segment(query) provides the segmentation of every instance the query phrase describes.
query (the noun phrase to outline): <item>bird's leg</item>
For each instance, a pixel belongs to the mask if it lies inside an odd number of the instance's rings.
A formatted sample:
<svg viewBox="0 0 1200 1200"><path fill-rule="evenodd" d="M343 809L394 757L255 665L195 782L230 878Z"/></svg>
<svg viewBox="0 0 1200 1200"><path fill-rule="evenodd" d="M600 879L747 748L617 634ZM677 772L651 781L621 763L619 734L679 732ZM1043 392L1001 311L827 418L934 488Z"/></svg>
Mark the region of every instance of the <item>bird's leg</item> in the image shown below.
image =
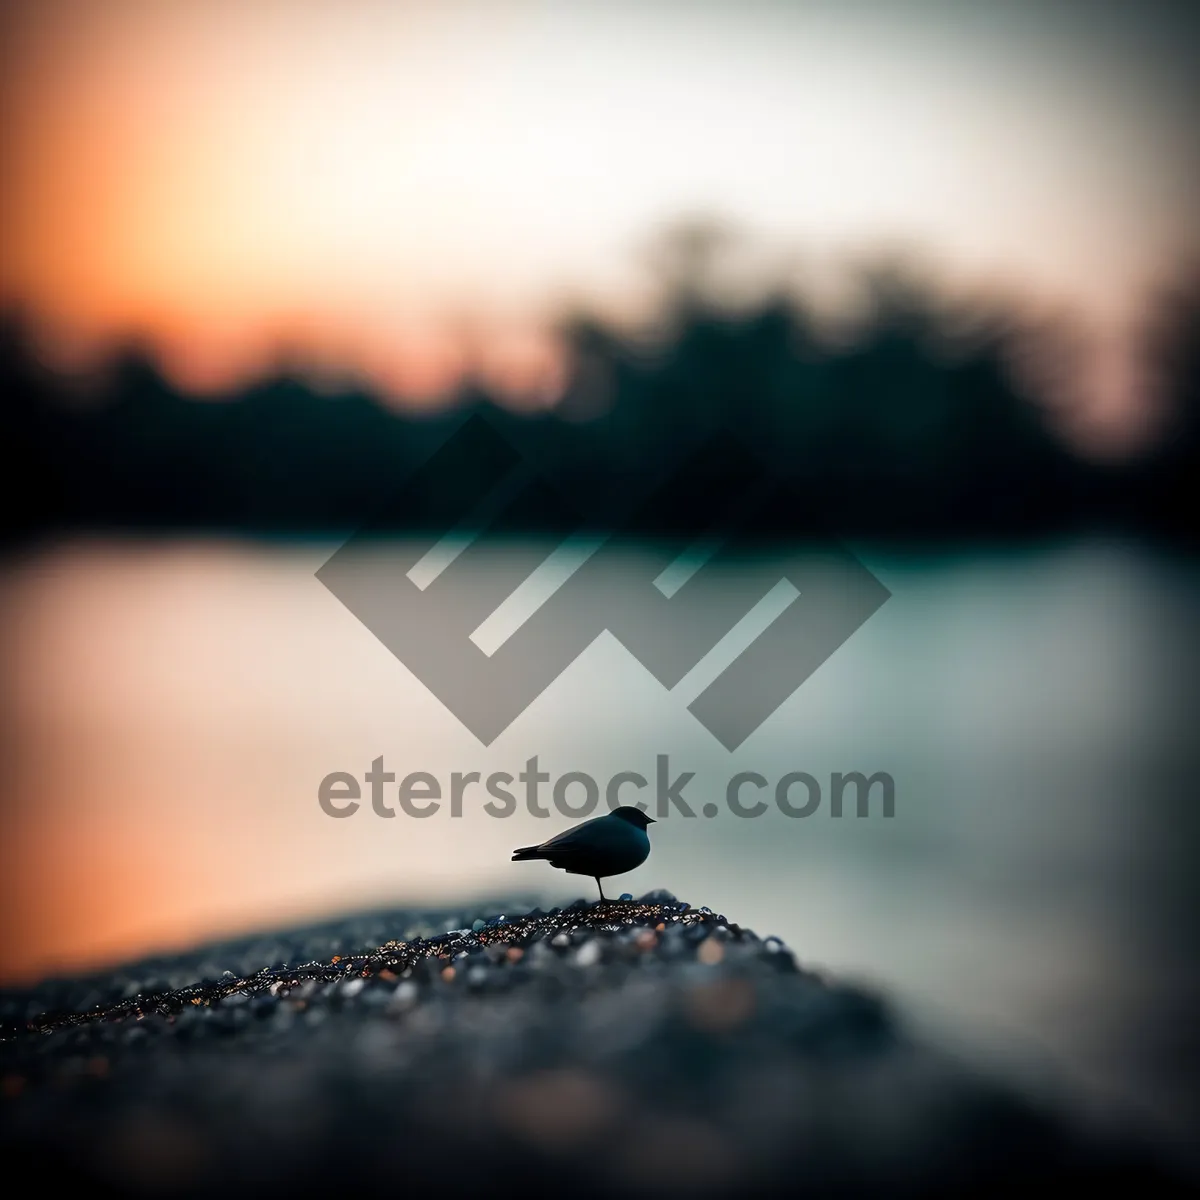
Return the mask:
<svg viewBox="0 0 1200 1200"><path fill-rule="evenodd" d="M604 897L602 885L601 881L599 877L594 877L597 883L600 894L600 899L601 903L607 903L606 898Z"/></svg>

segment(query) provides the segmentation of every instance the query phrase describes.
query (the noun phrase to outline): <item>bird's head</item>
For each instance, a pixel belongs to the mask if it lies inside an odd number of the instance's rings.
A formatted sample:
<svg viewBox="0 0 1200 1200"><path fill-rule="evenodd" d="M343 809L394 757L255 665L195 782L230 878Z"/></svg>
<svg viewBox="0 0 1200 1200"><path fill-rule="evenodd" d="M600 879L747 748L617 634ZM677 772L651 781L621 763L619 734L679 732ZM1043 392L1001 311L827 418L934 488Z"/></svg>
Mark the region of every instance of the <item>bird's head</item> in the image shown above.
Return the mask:
<svg viewBox="0 0 1200 1200"><path fill-rule="evenodd" d="M657 823L646 812L634 806L622 805L612 810L611 815L643 830L651 823Z"/></svg>

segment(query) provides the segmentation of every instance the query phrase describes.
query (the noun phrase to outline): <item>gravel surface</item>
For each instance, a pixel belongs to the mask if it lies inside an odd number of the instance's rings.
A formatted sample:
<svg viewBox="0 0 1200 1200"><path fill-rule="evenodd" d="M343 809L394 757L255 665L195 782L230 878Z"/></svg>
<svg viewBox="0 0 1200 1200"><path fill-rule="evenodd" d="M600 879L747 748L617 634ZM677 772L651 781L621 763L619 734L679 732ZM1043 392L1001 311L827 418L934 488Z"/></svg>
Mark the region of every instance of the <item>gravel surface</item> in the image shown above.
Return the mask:
<svg viewBox="0 0 1200 1200"><path fill-rule="evenodd" d="M988 1079L910 1036L881 997L836 983L798 964L789 948L661 892L550 911L379 913L316 928L208 946L190 955L149 960L105 975L0 993L0 1151L7 1173L24 1166L40 1187L78 1184L89 1195L130 1192L186 1196L305 1194L312 1188L448 1194L557 1190L574 1196L816 1194L958 1195L1044 1184L1085 1187L1119 1180L1143 1193L1172 1194L1183 1188L1138 1148L1087 1139L1063 1115Z"/></svg>

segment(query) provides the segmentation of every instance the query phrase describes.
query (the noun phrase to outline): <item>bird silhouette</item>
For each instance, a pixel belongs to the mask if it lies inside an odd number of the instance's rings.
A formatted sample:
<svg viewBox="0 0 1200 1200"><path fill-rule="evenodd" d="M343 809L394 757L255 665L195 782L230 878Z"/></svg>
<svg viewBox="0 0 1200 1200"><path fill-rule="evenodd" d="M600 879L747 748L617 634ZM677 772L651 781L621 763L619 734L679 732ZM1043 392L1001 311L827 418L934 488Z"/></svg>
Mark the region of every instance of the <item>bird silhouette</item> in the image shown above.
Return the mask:
<svg viewBox="0 0 1200 1200"><path fill-rule="evenodd" d="M602 878L625 873L634 869L646 860L651 849L646 827L655 821L639 808L625 805L602 817L592 819L565 831L539 845L518 848L513 853L511 861L546 860L553 867L569 873L590 876L598 883L601 903L606 902L601 882Z"/></svg>

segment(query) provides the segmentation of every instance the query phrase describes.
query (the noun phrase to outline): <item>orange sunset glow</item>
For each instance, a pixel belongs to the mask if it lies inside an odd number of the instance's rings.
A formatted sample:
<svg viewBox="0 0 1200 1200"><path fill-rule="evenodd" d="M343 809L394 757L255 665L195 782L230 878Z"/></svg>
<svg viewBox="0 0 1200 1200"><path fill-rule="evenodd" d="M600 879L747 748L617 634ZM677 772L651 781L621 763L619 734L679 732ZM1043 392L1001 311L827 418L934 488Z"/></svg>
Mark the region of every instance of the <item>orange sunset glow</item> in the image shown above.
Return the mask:
<svg viewBox="0 0 1200 1200"><path fill-rule="evenodd" d="M951 282L1008 289L1043 309L1074 313L1099 348L1091 399L1120 430L1138 391L1130 346L1149 294L1194 247L1191 211L1198 156L1186 122L1183 69L1169 59L1170 28L1149 36L1108 5L1096 5L1091 39L1083 45L1041 5L967 6L808 3L743 5L348 2L44 0L6 9L3 97L6 180L0 302L31 314L51 362L78 368L115 339L134 336L153 345L180 384L204 392L240 383L284 352L316 377L354 378L409 404L434 401L468 369L524 403L552 402L559 378L552 323L565 304L590 303L618 316L636 314L648 295L640 253L651 233L685 213L711 212L755 233L811 290L829 264L882 247L910 249Z"/></svg>

